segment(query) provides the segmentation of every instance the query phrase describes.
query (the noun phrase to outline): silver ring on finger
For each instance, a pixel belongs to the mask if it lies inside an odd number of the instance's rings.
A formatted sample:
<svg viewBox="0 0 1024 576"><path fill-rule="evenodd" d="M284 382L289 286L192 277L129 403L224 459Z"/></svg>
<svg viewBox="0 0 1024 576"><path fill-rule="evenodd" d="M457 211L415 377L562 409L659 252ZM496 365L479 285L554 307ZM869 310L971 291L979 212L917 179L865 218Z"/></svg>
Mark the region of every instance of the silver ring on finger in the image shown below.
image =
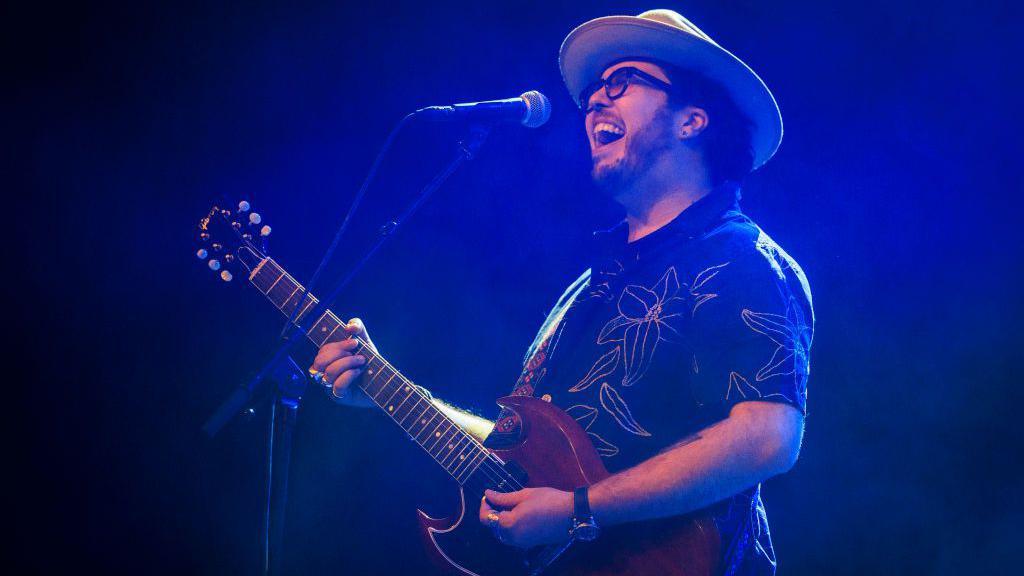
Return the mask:
<svg viewBox="0 0 1024 576"><path fill-rule="evenodd" d="M326 388L332 386L326 380L326 375L325 373L312 368L310 368L309 373L314 382L321 386Z"/></svg>

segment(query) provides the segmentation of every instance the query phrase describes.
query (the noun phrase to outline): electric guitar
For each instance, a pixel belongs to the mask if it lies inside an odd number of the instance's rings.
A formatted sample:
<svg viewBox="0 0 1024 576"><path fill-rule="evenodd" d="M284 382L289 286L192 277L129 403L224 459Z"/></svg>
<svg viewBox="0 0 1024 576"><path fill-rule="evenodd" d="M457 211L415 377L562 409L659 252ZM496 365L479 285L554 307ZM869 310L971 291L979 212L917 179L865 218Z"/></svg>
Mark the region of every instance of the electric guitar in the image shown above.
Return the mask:
<svg viewBox="0 0 1024 576"><path fill-rule="evenodd" d="M536 397L512 396L499 399L498 404L517 413L522 422L520 438L508 448L489 449L454 423L419 389L360 338L357 352L368 359L359 385L369 398L454 479L460 492L460 506L449 518L432 518L419 510L421 532L427 551L445 573L464 576L549 575L598 576L613 575L708 576L719 573L720 537L713 519L702 513L604 528L601 538L589 543L565 543L522 550L501 544L478 520L478 507L485 488L506 493L526 487L552 487L568 491L598 482L609 475L583 428L564 411ZM244 271L250 283L288 318L298 309L295 320L315 347L345 337L344 322L329 310L314 319L305 317L319 302L311 293L302 298L304 288L275 261L265 255L265 241L271 230L244 200L235 208L213 207L197 228L200 247L195 255L225 282L232 282L236 271Z"/></svg>

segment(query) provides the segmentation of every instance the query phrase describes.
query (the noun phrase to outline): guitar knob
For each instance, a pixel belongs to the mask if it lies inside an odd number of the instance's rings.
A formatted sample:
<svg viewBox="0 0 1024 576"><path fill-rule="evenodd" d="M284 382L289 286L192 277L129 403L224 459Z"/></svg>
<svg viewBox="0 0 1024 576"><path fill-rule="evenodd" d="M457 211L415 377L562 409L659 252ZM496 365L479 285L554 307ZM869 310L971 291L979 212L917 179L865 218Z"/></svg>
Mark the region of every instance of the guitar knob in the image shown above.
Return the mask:
<svg viewBox="0 0 1024 576"><path fill-rule="evenodd" d="M244 200L239 202L238 207L238 211L241 212L246 212L250 210L250 205L246 200L245 202Z"/></svg>
<svg viewBox="0 0 1024 576"><path fill-rule="evenodd" d="M260 214L255 212L251 212L249 216L249 220L250 224L255 225L260 224L262 220Z"/></svg>
<svg viewBox="0 0 1024 576"><path fill-rule="evenodd" d="M208 265L211 270L215 271L219 270L221 266L219 261L216 259L213 259L209 260Z"/></svg>
<svg viewBox="0 0 1024 576"><path fill-rule="evenodd" d="M220 275L221 279L226 282L230 282L233 278L233 275L227 270L223 270Z"/></svg>
<svg viewBox="0 0 1024 576"><path fill-rule="evenodd" d="M264 225L261 229L259 234L263 237L268 237L273 229L268 225Z"/></svg>
<svg viewBox="0 0 1024 576"><path fill-rule="evenodd" d="M201 260L205 259L208 255L208 254L207 250L200 248L196 253L197 258L201 259Z"/></svg>

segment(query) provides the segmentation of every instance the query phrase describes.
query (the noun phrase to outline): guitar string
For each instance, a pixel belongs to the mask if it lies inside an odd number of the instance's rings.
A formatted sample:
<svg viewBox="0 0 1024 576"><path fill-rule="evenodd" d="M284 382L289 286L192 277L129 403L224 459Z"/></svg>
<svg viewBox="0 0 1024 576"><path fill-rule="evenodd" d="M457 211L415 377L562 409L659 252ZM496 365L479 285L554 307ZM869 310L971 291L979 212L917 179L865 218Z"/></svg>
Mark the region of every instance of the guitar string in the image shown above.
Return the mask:
<svg viewBox="0 0 1024 576"><path fill-rule="evenodd" d="M485 479L495 484L494 488L500 488L503 484L519 491L523 486L508 472L490 451L485 448L473 437L463 430L445 414L438 409L444 423L448 423L449 428L445 430L445 435L454 428L462 433L462 437L469 440L461 451L472 446L470 454L477 453L482 455L480 463L471 465L477 467L466 474L464 480L459 480L461 463L452 470L435 456L425 445L420 444L431 456L463 486L471 487L471 483L478 482L482 485L477 488L487 486ZM264 256L258 264L250 267L246 261L240 258L241 263L250 271L250 282L274 303L281 313L291 314L286 311L287 303L303 288L292 276L271 258ZM293 321L298 326L309 309L320 302L315 296L303 290L303 296L295 306L300 310ZM312 330L326 318L335 321L335 326L323 341L327 340L344 323L330 310L326 310L320 318L314 323L309 331L305 331L306 335L314 344L323 345L314 338ZM264 265L269 263L278 275L264 291L256 282ZM283 279L287 279L294 286L279 306L271 295ZM374 354L382 363L390 368L394 374L418 390L386 360L378 355ZM417 393L416 406L422 401L427 402L428 408L434 404L423 394ZM397 422L401 428L405 429L401 422ZM241 237L237 230L231 230ZM461 439L456 441L461 444ZM360 343L365 346L365 342Z"/></svg>
<svg viewBox="0 0 1024 576"><path fill-rule="evenodd" d="M441 410L434 406L442 417L442 422L435 430L446 423L450 426L445 431L445 435L452 429L458 430L464 438L469 440L468 446L472 446L474 451L483 458L473 471L469 472L460 484L465 486L477 477L477 472L483 473L490 481L495 483L495 487L508 486L515 490L524 489L518 480L493 459L493 455L474 438L464 430ZM274 261L268 258L267 260L280 275L265 292L257 286L266 296L270 296L272 292L276 292L281 280L286 279L293 285L291 291L279 307L272 297L271 300L280 311L284 312L288 302L301 287L297 281ZM406 378L385 359L374 352L373 356L399 378L402 385L408 385L414 388L410 395L418 395L417 402L424 401L433 406L432 402L416 388L414 384ZM345 324L331 310L327 310L311 327L306 333L307 337L315 344L319 344L315 338L312 329L319 324L326 318L336 323L332 333ZM431 457L458 481L458 475L442 462L425 445L420 444ZM320 302L311 294L306 294L309 303L314 305ZM372 350L358 335L353 337L360 342L360 346L364 346ZM296 322L300 322L305 313L304 311L297 315ZM254 275L252 284L256 285ZM308 305L302 302L304 308ZM455 468L456 472L461 465ZM399 423L399 427L405 428Z"/></svg>

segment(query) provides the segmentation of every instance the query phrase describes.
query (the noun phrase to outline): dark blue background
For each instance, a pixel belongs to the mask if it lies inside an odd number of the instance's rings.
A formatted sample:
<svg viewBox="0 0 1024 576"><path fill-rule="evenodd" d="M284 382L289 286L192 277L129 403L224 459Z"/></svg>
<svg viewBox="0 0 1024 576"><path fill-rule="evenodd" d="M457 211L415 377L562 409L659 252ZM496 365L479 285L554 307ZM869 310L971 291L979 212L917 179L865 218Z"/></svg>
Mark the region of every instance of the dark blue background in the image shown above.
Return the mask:
<svg viewBox="0 0 1024 576"><path fill-rule="evenodd" d="M50 572L89 567L117 573L252 573L258 569L263 421L235 422L213 441L197 430L222 397L251 373L272 346L281 321L254 290L219 283L194 257L193 228L215 198L249 198L274 228L273 254L302 280L308 278L388 130L404 113L423 105L506 97L537 88L554 101L552 122L535 131L506 127L496 131L478 158L453 178L365 272L334 309L364 318L380 348L413 379L458 404L493 416L493 399L510 389L533 332L564 286L579 274L588 231L614 220L616 212L589 186L582 120L559 82L557 47L570 28L592 17L651 8L636 2L379 3L187 2L6 8L3 34L8 231L9 305L13 313L8 416L11 550L5 563L22 570ZM814 291L817 316L805 447L793 472L767 482L764 493L783 574L1014 573L1021 517L1019 454L1021 243L1016 223L1021 190L1019 133L1015 127L1020 52L1011 43L1011 3L719 2L692 0L671 5L749 63L771 86L783 110L787 133L779 154L745 186L745 209L804 266ZM383 417L335 407L313 392L304 403L296 436L285 563L289 573L412 573L422 565L412 511L418 504L439 512L451 486ZM402 135L329 274L331 281L453 150L455 128L414 127Z"/></svg>

